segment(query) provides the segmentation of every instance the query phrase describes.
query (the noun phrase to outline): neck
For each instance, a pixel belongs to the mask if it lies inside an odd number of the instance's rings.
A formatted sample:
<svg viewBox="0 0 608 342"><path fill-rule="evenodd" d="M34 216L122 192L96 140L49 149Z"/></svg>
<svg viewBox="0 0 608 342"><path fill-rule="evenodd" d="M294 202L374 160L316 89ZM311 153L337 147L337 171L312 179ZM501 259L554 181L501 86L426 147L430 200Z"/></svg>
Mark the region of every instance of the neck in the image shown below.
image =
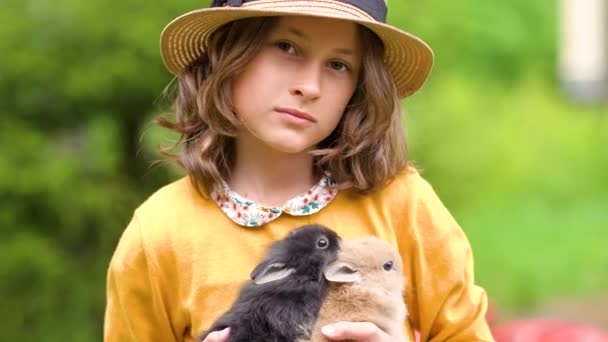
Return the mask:
<svg viewBox="0 0 608 342"><path fill-rule="evenodd" d="M318 182L313 166L313 157L306 152L293 154L277 151L265 145L239 138L236 143L236 161L230 177L227 181L232 190L242 196L262 205L280 207L288 200L306 191Z"/></svg>

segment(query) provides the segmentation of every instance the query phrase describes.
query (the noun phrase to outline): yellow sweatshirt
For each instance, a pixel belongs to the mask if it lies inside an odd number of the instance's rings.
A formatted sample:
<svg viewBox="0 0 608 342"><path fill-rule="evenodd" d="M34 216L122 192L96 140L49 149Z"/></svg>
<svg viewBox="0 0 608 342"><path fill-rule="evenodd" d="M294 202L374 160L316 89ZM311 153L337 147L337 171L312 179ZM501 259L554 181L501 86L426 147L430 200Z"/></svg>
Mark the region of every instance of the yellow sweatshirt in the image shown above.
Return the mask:
<svg viewBox="0 0 608 342"><path fill-rule="evenodd" d="M416 171L408 170L399 175L383 189L370 195L364 196L342 190L325 208L314 214L306 216L291 216L286 214L260 227L244 227L235 223L224 214L213 200L200 197L186 177L166 186L154 194L138 208L121 238L110 264L107 282L107 301L103 339L108 342L143 341L192 341L230 307L243 283L249 279L250 272L262 258L271 242L282 238L292 229L303 224L318 223L332 228L344 239L375 235L392 243L398 248L403 259L406 284L405 300L410 314L405 323L407 333L413 341L413 330L419 330L422 341L494 341L485 320L487 300L484 290L474 284L472 252L467 238L426 181Z"/></svg>

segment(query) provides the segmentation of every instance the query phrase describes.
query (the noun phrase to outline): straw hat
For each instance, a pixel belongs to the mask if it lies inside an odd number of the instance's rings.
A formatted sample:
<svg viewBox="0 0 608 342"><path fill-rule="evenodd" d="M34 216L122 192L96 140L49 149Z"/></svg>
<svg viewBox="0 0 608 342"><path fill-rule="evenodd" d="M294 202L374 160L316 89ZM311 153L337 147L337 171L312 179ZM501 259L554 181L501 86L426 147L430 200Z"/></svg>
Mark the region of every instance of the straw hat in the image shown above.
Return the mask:
<svg viewBox="0 0 608 342"><path fill-rule="evenodd" d="M218 28L227 23L235 20L253 17L299 15L348 20L362 25L374 32L383 41L385 48L385 62L394 80L399 97L403 98L412 94L420 88L429 75L433 62L433 53L429 46L418 37L386 24L387 0L229 0L219 1L215 0L210 8L199 9L184 14L176 18L165 27L161 35L161 54L164 64L171 73L179 75L194 61L203 54L210 35Z"/></svg>

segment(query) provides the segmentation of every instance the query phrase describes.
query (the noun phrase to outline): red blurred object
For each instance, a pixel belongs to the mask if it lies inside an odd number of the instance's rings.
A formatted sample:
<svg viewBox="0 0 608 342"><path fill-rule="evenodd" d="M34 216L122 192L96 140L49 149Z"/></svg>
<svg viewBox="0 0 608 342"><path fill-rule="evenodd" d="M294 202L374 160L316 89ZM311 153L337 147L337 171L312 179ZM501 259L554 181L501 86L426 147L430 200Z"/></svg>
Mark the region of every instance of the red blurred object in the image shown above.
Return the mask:
<svg viewBox="0 0 608 342"><path fill-rule="evenodd" d="M497 305L493 302L488 300L488 304L485 317L488 324L491 326L495 325L498 322L499 318L499 311Z"/></svg>
<svg viewBox="0 0 608 342"><path fill-rule="evenodd" d="M492 328L493 335L497 342L608 342L608 332L591 326L571 323L563 320L538 318L538 319L517 320L505 322L497 325Z"/></svg>

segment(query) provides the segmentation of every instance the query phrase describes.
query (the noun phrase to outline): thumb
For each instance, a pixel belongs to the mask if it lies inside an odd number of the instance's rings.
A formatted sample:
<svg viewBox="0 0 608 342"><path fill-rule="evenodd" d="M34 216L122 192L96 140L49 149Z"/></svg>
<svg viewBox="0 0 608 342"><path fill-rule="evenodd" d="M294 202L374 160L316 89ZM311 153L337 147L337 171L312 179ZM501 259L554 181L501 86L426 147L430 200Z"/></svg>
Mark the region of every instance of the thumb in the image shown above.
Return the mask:
<svg viewBox="0 0 608 342"><path fill-rule="evenodd" d="M226 342L228 339L230 335L230 329L229 327L219 331L215 331L209 334L202 342Z"/></svg>
<svg viewBox="0 0 608 342"><path fill-rule="evenodd" d="M369 340L378 337L380 330L375 324L368 322L348 322L342 321L322 327L322 333L328 338L335 340L342 340L346 339L357 340Z"/></svg>

